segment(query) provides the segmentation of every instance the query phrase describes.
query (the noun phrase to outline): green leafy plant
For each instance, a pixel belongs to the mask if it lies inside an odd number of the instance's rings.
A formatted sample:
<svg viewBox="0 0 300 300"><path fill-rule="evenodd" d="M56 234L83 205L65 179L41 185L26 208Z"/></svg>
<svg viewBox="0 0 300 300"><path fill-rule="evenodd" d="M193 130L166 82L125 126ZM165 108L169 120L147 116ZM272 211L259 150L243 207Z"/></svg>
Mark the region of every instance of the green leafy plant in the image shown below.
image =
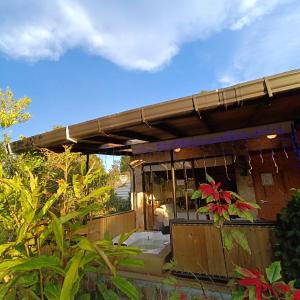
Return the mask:
<svg viewBox="0 0 300 300"><path fill-rule="evenodd" d="M300 300L300 290L295 289L295 281L290 281L289 283L285 283L282 279L281 272L281 265L279 261L277 261L272 263L269 267L267 267L264 274L260 271L256 269L251 270L237 266L235 270L237 279L231 282L234 288L232 295L232 300L255 299L259 300L266 299L281 299Z"/></svg>
<svg viewBox="0 0 300 300"><path fill-rule="evenodd" d="M207 214L209 213L213 215L213 221L214 225L220 228L224 248L230 251L236 243L242 247L245 251L251 252L246 238L241 231L229 229L224 230L223 226L225 221L230 221L231 217L239 216L253 223L253 214L250 212L260 207L255 203L246 201L236 193L231 191L224 191L221 187L221 182L216 183L212 177L206 174L207 183L200 184L199 188L192 194L192 199L196 199L200 198L205 200L206 204L198 209L198 213L203 214Z"/></svg>
<svg viewBox="0 0 300 300"><path fill-rule="evenodd" d="M171 286L173 289L170 294L169 300L186 300L186 295L181 289L181 287L176 277L175 277L170 274L175 268L177 264L176 261L172 260L170 262L166 263L163 267L163 271L165 272L169 272L169 273L168 277L165 278L163 282L165 286Z"/></svg>
<svg viewBox="0 0 300 300"><path fill-rule="evenodd" d="M9 240L0 245L0 299L73 299L79 295L83 295L87 300L89 296L81 289L81 281L91 273L108 272L112 276L110 282L114 288L132 299L138 299L138 292L129 281L117 275L116 269L119 264L140 264L140 262L130 257L141 252L138 248L125 247L121 244L114 246L111 240L91 242L78 233L82 227L83 219L87 214L102 208L101 203L90 203L95 199L99 200L107 191L101 187L96 188L90 192L86 188L94 177L93 171L89 171L84 175L73 174L70 181L70 159L66 157L64 173L65 177L57 181L57 186L55 192L47 190L47 181L33 175L31 171L26 167L22 174L7 176L1 167L0 172L0 219L4 228L10 232ZM108 293L117 297L117 293L111 289L102 290L107 283L102 279L102 289L97 293ZM127 239L129 235L123 235L120 240Z"/></svg>
<svg viewBox="0 0 300 300"><path fill-rule="evenodd" d="M0 128L4 129L12 126L13 125L27 121L30 117L30 114L26 110L31 102L31 99L27 97L16 99L15 100L14 95L11 89L7 88L5 92L0 88Z"/></svg>
<svg viewBox="0 0 300 300"><path fill-rule="evenodd" d="M295 278L297 279L296 283L297 287L300 287L300 229L300 189L295 190L293 195L291 201L288 202L287 207L283 209L277 218L276 231L277 244L274 250L276 258L281 260L283 269L283 273L284 277L288 280Z"/></svg>

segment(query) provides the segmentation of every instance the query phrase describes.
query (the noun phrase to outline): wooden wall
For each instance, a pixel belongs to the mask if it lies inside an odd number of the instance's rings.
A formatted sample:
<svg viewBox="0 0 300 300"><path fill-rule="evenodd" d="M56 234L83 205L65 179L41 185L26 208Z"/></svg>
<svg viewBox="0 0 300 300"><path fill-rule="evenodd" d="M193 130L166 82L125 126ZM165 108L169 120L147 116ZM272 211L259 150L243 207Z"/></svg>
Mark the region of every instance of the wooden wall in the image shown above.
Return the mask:
<svg viewBox="0 0 300 300"><path fill-rule="evenodd" d="M128 232L135 228L136 228L136 215L135 211L129 211L127 212L119 213L114 215L98 218L88 222L88 231L87 236L91 241L95 241L104 239L105 234L108 233L111 238L115 237L120 234L124 232Z"/></svg>
<svg viewBox="0 0 300 300"><path fill-rule="evenodd" d="M190 272L195 273L213 276L234 276L234 264L249 268L257 267L262 270L272 262L272 238L273 226L249 225L234 225L224 226L227 228L237 229L243 232L247 237L252 254L250 255L239 247L235 247L231 252L225 254L225 259L223 254L220 230L215 227L211 224L182 224L172 224L172 237L173 259L177 262L176 271Z"/></svg>

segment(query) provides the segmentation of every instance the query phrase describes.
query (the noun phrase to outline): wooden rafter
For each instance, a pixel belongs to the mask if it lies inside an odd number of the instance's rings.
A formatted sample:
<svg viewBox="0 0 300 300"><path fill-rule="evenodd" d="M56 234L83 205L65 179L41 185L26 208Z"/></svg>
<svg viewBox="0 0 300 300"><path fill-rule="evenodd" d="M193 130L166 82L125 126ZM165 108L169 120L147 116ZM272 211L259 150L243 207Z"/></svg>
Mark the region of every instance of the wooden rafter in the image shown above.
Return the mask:
<svg viewBox="0 0 300 300"><path fill-rule="evenodd" d="M157 123L151 124L151 126L159 130L167 133L172 135L176 137L185 137L187 134L182 130L174 126L173 126L166 122L159 122Z"/></svg>
<svg viewBox="0 0 300 300"><path fill-rule="evenodd" d="M146 141L152 142L156 141L160 141L159 140L158 138L151 135L149 135L133 131L134 130L123 130L116 132L113 134L120 136L132 139L136 139Z"/></svg>

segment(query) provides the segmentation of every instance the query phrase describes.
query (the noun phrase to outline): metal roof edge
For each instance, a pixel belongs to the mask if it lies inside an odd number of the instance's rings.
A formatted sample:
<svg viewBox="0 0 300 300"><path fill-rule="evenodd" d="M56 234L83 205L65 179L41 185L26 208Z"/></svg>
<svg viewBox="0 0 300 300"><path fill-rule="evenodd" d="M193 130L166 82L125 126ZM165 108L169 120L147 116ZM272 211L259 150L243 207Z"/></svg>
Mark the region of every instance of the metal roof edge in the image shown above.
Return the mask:
<svg viewBox="0 0 300 300"><path fill-rule="evenodd" d="M189 113L196 109L200 111L211 110L216 108L221 105L230 105L236 102L243 101L249 101L267 95L272 96L276 94L285 92L300 88L300 69L294 70L241 83L214 91L204 92L172 100L162 102L98 118L91 120L68 126L69 130L69 135L74 139L78 139L103 133L110 131L119 129L126 126L132 126L141 124L144 118L148 121L153 121L165 118L174 117L183 114ZM27 150L29 145L36 147L45 147L67 143L66 131L66 127L63 127L27 138L17 141L11 143L12 152L19 152Z"/></svg>

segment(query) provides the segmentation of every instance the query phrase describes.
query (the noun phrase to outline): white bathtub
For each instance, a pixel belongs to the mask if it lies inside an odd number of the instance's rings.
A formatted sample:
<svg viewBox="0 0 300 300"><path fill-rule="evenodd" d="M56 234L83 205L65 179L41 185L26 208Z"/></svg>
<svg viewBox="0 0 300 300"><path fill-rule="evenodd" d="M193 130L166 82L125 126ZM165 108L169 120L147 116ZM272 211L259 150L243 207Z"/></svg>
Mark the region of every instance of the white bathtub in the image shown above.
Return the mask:
<svg viewBox="0 0 300 300"><path fill-rule="evenodd" d="M164 235L160 232L152 231L144 231L142 232L135 232L122 244L127 246L138 247L142 249L143 253L154 254L159 254L164 248L170 244L170 234ZM117 237L113 239L113 243L118 243L119 237L118 235Z"/></svg>

